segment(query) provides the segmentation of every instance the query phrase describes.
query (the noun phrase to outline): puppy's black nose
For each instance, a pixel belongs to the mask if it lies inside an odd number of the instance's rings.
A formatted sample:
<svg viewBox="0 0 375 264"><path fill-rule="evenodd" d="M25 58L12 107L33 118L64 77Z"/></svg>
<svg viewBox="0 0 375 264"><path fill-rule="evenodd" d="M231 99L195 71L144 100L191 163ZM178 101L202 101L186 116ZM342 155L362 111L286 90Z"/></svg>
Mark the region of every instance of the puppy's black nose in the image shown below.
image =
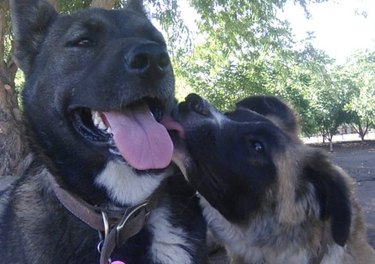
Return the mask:
<svg viewBox="0 0 375 264"><path fill-rule="evenodd" d="M185 100L186 104L188 105L190 109L196 112L205 116L208 116L209 114L209 107L208 102L198 95L194 93L190 94L185 98Z"/></svg>
<svg viewBox="0 0 375 264"><path fill-rule="evenodd" d="M129 52L126 56L126 65L128 72L135 74L143 78L149 78L153 80L161 79L166 73L170 66L170 60L167 51L159 45L155 43L148 43L144 44L141 44L137 46Z"/></svg>

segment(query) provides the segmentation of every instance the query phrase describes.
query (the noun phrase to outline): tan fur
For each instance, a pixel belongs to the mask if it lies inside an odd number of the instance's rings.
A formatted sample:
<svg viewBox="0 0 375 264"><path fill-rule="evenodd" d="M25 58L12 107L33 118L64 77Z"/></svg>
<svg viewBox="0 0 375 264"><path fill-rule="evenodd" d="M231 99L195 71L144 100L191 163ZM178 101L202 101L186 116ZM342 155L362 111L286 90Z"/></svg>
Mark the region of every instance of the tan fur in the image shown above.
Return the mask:
<svg viewBox="0 0 375 264"><path fill-rule="evenodd" d="M362 210L355 195L355 189L356 185L353 179L349 176L339 167L334 166L350 191L350 198L352 206L352 224L349 239L347 244L343 249L342 253L336 253L331 249L338 246L333 244L330 238L325 237L328 231L329 235L330 229L327 223L322 231L317 225L310 224L305 230L312 229L317 229L312 234L310 246L314 247L309 249L313 252L314 248L322 250L321 254L325 255L321 263L326 264L336 263L355 264L375 263L375 250L368 244L367 240L366 227ZM278 166L280 178L278 184L278 195L279 201L278 212L279 222L281 223L294 225L303 224L306 218L306 205L310 205L316 203L315 197L308 193L304 195L304 199L297 201L295 196L296 192L296 187L299 184L296 176L299 172L295 169L300 167L297 163L304 163L303 159L309 159L305 152L308 147L304 145L299 146L295 146L293 150L289 150L278 158ZM269 263L278 263L276 259L274 262ZM303 242L300 247L303 248Z"/></svg>
<svg viewBox="0 0 375 264"><path fill-rule="evenodd" d="M279 201L278 207L279 221L286 224L298 224L304 220L304 208L302 208L300 204L291 202L296 200L295 193L295 187L298 183L298 171L295 169L298 168L298 151L293 148L276 158L276 162L278 170L278 175L280 176L278 179L278 189L277 189Z"/></svg>
<svg viewBox="0 0 375 264"><path fill-rule="evenodd" d="M231 263L240 264L352 264L366 264L375 263L375 250L367 243L366 228L362 211L355 196L355 181L340 168L328 162L330 169L341 178L350 191L350 200L352 212L352 222L348 241L343 248L332 239L330 219L323 221L319 220L319 206L313 185L304 182L304 178L300 176L302 167L312 158L313 152L311 148L296 141L291 143L285 152L280 153L274 157L279 176L275 189L265 196L270 202L264 201L264 208L253 215L247 224L236 225L228 221L203 198L201 203L205 217L214 236L224 244L231 259ZM297 188L303 184L307 184L306 190L297 198ZM271 208L272 200L276 201L275 210Z"/></svg>
<svg viewBox="0 0 375 264"><path fill-rule="evenodd" d="M300 183L301 178L297 177L299 165L309 158L305 153L309 148L301 144L301 146L294 146L293 150L289 150L276 158L280 178L277 184L277 199L276 214L272 215L267 209L249 221L249 225L240 227L234 225L223 219L224 224L216 225L209 222L214 234L224 243L233 263L238 264L256 264L260 263L275 264L281 264L285 263L292 264L366 264L375 263L375 250L367 243L366 228L362 211L355 196L355 182L341 168L335 167L344 181L349 188L352 207L352 222L349 239L345 247L338 246L332 239L329 221L324 222L310 219L319 217L319 207L312 186L300 199L296 199L296 188ZM231 239L221 233L220 227L226 226L232 233L236 233ZM220 218L217 214L212 216L212 209L205 208L205 214L208 219L213 217ZM258 240L263 242L262 247L258 247ZM263 228L268 236L262 236Z"/></svg>

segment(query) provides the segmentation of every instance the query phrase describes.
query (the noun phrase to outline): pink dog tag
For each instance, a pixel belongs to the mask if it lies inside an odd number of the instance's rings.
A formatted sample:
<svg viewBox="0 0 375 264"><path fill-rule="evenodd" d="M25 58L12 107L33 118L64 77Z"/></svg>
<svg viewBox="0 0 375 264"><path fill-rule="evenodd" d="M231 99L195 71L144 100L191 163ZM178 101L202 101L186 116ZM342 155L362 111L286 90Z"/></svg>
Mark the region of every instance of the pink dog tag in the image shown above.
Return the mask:
<svg viewBox="0 0 375 264"><path fill-rule="evenodd" d="M124 262L120 261L113 261L115 262L111 262L111 264L126 264Z"/></svg>

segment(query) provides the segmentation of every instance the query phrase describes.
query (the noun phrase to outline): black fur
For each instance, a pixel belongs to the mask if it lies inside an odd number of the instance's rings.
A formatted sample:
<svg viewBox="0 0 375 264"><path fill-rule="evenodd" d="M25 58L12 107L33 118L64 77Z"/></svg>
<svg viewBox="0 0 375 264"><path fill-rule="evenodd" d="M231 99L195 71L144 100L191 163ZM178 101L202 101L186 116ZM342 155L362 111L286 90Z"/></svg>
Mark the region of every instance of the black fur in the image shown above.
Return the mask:
<svg viewBox="0 0 375 264"><path fill-rule="evenodd" d="M243 109L254 111L264 116L269 116L267 117L273 116L279 120L284 126L285 130L290 132L294 134L298 134L298 122L294 111L283 102L276 97L270 96L264 96L258 95L260 96L254 96L248 97L236 103L237 110L229 114L234 115L238 114L240 108L245 108Z"/></svg>

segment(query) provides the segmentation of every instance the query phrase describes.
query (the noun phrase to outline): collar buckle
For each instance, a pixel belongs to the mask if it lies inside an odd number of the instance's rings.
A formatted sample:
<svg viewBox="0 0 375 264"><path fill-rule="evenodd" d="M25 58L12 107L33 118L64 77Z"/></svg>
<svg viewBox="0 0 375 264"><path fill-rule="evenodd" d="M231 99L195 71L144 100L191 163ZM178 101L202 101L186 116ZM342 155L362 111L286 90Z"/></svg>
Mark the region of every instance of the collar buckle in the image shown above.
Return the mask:
<svg viewBox="0 0 375 264"><path fill-rule="evenodd" d="M142 203L132 207L127 208L125 212L119 221L113 226L109 227L108 218L104 212L102 212L104 227L105 225L105 234L104 238L100 252L100 264L107 264L110 259L111 255L113 251L116 247L121 247L127 240L141 231L145 224L147 220L150 210L148 200Z"/></svg>
<svg viewBox="0 0 375 264"><path fill-rule="evenodd" d="M116 246L120 246L124 244L125 241L139 232L142 228L146 222L150 211L148 204L148 200L138 205L128 208L120 220L115 226L116 232Z"/></svg>

